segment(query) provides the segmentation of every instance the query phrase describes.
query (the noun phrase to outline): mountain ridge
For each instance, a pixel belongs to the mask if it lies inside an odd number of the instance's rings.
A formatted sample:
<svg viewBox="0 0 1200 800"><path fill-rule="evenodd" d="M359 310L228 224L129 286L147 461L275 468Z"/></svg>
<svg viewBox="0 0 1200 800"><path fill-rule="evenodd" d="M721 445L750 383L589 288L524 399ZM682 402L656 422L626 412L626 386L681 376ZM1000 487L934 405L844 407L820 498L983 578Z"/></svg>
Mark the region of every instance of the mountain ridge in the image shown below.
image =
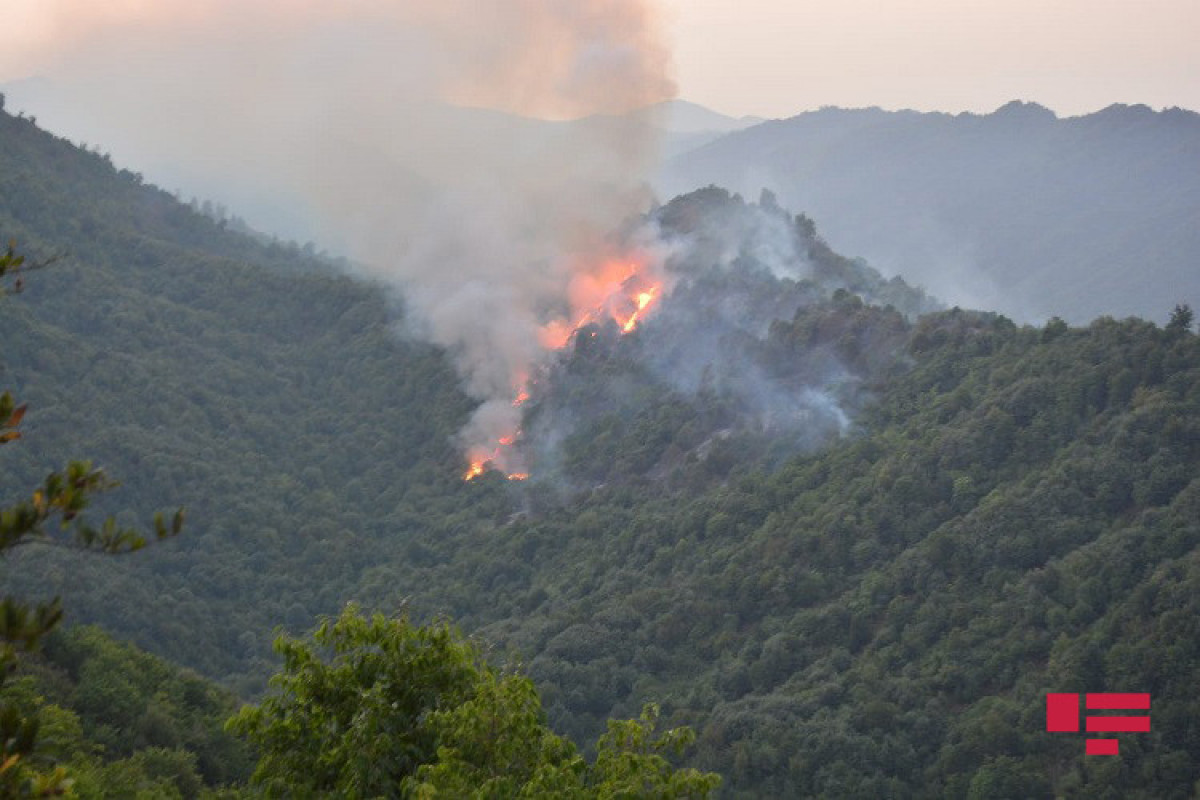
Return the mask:
<svg viewBox="0 0 1200 800"><path fill-rule="evenodd" d="M1200 114L1178 108L1155 112L1144 106L1113 105L1089 115L1061 118L1041 106L1012 102L989 114L829 109L805 113L733 133L670 160L655 182L666 196L713 182L754 197L764 187L772 189L784 204L820 219L825 234L837 249L863 256L886 274L900 274L953 304L992 307L1023 321L1042 321L1056 315L1078 323L1099 315L1135 315L1162 320L1175 304L1200 302L1200 281L1192 266L1200 256L1200 227L1194 224L1200 205Z"/></svg>

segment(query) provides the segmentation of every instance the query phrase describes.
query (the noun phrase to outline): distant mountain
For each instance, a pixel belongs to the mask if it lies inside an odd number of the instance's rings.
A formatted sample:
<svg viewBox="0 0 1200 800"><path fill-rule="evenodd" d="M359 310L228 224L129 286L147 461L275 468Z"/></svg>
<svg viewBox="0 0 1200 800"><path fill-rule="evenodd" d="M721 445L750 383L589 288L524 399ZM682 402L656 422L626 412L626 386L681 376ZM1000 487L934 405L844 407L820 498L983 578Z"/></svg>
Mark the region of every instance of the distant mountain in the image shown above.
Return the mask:
<svg viewBox="0 0 1200 800"><path fill-rule="evenodd" d="M1100 315L1140 315L1163 322L1176 303L1200 303L1200 115L1179 108L1156 112L1144 106L1115 105L1091 115L1062 119L1037 104L1013 102L988 115L825 109L735 132L671 159L659 176L658 187L664 198L714 182L754 198L764 186L776 192L782 205L801 210L818 221L833 248L863 257L887 274L900 274L951 303L995 309L1021 320L1036 321L1057 315L1078 323Z"/></svg>
<svg viewBox="0 0 1200 800"><path fill-rule="evenodd" d="M753 116L731 117L695 103L680 99L676 99L655 104L641 110L633 112L632 116L643 115L653 115L658 125L665 130L681 134L714 133L728 133L748 128L766 121L764 118Z"/></svg>
<svg viewBox="0 0 1200 800"><path fill-rule="evenodd" d="M627 123L644 124L658 131L661 157L668 159L698 149L728 134L762 123L762 118L750 116L734 118L685 100L675 99L654 104L633 111L619 118ZM575 123L586 125L609 118L603 117L590 117Z"/></svg>
<svg viewBox="0 0 1200 800"><path fill-rule="evenodd" d="M696 149L720 138L725 134L745 129L764 122L763 118L751 116L731 117L694 103L680 99L676 99L655 104L633 112L628 116L634 119L645 119L663 132L662 153L669 158Z"/></svg>

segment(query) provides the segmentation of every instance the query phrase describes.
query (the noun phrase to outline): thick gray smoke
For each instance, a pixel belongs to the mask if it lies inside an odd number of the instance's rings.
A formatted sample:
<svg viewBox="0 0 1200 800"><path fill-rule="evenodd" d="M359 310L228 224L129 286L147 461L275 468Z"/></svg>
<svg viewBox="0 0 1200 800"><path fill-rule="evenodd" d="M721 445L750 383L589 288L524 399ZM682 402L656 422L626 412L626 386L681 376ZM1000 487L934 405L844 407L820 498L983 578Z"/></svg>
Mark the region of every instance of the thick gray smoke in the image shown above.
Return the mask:
<svg viewBox="0 0 1200 800"><path fill-rule="evenodd" d="M714 186L677 198L650 213L629 235L633 241L654 242L661 283L671 290L637 329L627 334L616 321L602 319L583 327L534 389L524 445L538 477L571 490L636 479L664 479L688 486L705 475L720 476L732 463L769 465L852 434L858 414L871 400L873 388L899 364L910 329L906 317L932 309L928 298L899 281L888 281L863 262L846 259L829 250L806 217L793 217L766 191L756 205Z"/></svg>
<svg viewBox="0 0 1200 800"><path fill-rule="evenodd" d="M102 144L118 160L163 185L222 200L254 223L337 250L405 293L413 328L453 353L468 392L485 402L463 436L465 445L494 440L515 428L514 393L543 354L537 331L566 308L572 277L600 247L602 236L647 202L644 180L657 154L653 124L646 115L616 116L674 96L669 57L651 0L345 0L336 3L296 0L89 3L78 0L49 0L31 11L18 61L0 61L0 82L9 82L14 107L22 103L21 78L33 77L25 105L45 125L74 139Z"/></svg>

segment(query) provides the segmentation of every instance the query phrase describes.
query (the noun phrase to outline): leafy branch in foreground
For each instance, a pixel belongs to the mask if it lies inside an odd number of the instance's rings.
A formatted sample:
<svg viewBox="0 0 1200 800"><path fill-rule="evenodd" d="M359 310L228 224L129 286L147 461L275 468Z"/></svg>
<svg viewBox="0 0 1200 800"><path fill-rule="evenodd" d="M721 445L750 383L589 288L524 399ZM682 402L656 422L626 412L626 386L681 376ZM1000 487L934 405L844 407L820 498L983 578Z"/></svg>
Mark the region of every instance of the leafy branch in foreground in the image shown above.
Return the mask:
<svg viewBox="0 0 1200 800"><path fill-rule="evenodd" d="M49 474L28 500L22 501L0 511L0 553L20 546L39 542L62 545L73 545L81 549L95 549L110 555L126 554L140 549L148 543L146 537L136 529L118 526L114 517L107 517L97 528L79 516L87 507L93 494L115 488L118 484L107 477L101 469L93 469L91 462L73 461L62 471ZM168 523L162 511L154 516L154 537L159 540L178 534L184 523L184 511L180 508ZM56 534L48 525L57 515L61 520ZM68 537L56 535L69 530L73 533Z"/></svg>
<svg viewBox="0 0 1200 800"><path fill-rule="evenodd" d="M10 240L4 252L0 257L0 297L10 292L15 293L21 292L24 287L24 274L30 271L46 267L60 259L62 255L57 255L40 262L28 262L25 256L17 253L15 240ZM3 283L5 279L12 279L11 289Z"/></svg>

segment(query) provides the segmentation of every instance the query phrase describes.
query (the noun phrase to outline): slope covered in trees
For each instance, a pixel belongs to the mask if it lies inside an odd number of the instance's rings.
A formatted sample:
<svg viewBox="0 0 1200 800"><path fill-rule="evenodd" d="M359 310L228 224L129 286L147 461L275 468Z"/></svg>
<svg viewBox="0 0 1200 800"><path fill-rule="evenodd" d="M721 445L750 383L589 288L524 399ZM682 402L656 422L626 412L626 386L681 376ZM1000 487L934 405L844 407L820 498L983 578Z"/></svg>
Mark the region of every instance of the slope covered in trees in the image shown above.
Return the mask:
<svg viewBox="0 0 1200 800"><path fill-rule="evenodd" d="M519 521L479 542L476 557L444 565L435 585L464 584L470 575L486 574L500 611L467 615L463 622L528 653L554 719L570 731L649 695L701 729L699 763L718 768L745 796L970 796L1187 797L1198 776L1194 764L1197 660L1194 598L1200 511L1200 348L1194 335L1138 322L1099 321L1084 329L1016 327L999 316L947 311L909 327L910 372L884 385L863 436L767 473L732 466L716 487L695 495L662 497L659 488L626 486L596 492L571 509ZM1156 708L1153 734L1123 740L1124 761L1083 765L1079 740L1043 732L1046 691L1151 691ZM502 599L524 593L523 607L504 609Z"/></svg>
<svg viewBox="0 0 1200 800"><path fill-rule="evenodd" d="M199 676L115 640L97 628L78 627L51 635L40 652L24 656L15 676L3 692L4 699L40 722L38 741L32 759L35 765L49 764L64 767L72 792L82 798L145 796L195 798L208 791L246 782L252 770L253 754L247 744L224 730L225 722L238 706L235 697Z"/></svg>
<svg viewBox="0 0 1200 800"><path fill-rule="evenodd" d="M274 625L307 628L318 613L334 613L352 596L365 568L397 557L409 544L407 532L472 507L461 490L451 437L470 409L444 359L430 348L396 338L384 293L334 274L293 247L254 241L225 229L105 161L38 130L30 121L0 114L0 228L34 259L66 253L51 269L41 271L0 318L5 385L30 406L23 424L27 446L4 453L4 488L34 487L50 468L85 452L125 485L105 498L108 511L183 505L197 523L188 536L135 560L105 566L58 551L9 561L6 580L30 597L61 594L78 619L97 621L144 646L237 686L244 679L263 685Z"/></svg>
<svg viewBox="0 0 1200 800"><path fill-rule="evenodd" d="M394 313L379 290L336 275L296 250L239 237L23 121L0 116L0 225L38 253L71 252L0 319L7 381L32 405L23 427L38 434L4 469L22 487L66 451L92 453L129 487L110 497L120 507L188 506L189 533L134 562L94 563L56 554L4 563L6 585L64 594L68 609L250 695L276 667L267 649L275 624L299 631L351 600L392 613L405 597L417 619L440 613L529 664L554 730L594 742L607 717L635 718L645 701L660 701L664 721L697 729L696 766L721 772L728 796L1189 797L1197 780L1197 560L1200 556L1200 345L1187 326L1102 318L1085 327L1019 327L1000 315L955 310L932 312L923 296L829 250L809 222L711 188L656 209L656 223L692 242L671 303L631 336L581 336L551 371L528 413L533 442L557 442L547 479L520 486L492 473L465 484L451 438L471 409L440 352L393 335ZM1121 759L1084 761L1081 738L1044 733L1045 691L1150 691L1154 700L1152 733L1123 736ZM762 222L799 262L794 275L771 269L773 249L742 246ZM696 319L725 320L718 297L761 316L705 340ZM725 234L713 226L736 219L733 258L714 257ZM768 398L807 398L781 416ZM55 293L55 280L88 290ZM747 375L766 391L746 395Z"/></svg>
<svg viewBox="0 0 1200 800"><path fill-rule="evenodd" d="M395 299L332 271L294 247L254 241L200 215L107 161L38 130L29 120L0 115L0 204L4 230L35 258L65 252L69 256L41 274L0 320L7 383L29 406L27 447L5 455L12 486L34 485L48 467L82 451L125 484L101 510L185 506L192 521L188 536L135 560L105 567L61 552L13 564L16 587L31 596L60 594L82 621L97 622L147 648L252 693L270 672L270 643L275 625L303 631L317 615L336 613L345 601L370 598L375 608L394 608L411 594L418 614L460 610L441 589L426 593L425 570L455 557L465 532L490 530L524 504L502 480L463 486L454 437L472 408L442 353L397 334ZM658 400L631 415L640 425L671 424L643 443L642 469L667 456L672 444L692 449L725 426L721 414L688 427L686 415L706 411L692 390L675 405ZM798 232L827 272L819 284L789 281L796 302L828 297L836 284L920 304L924 299L823 248L809 226ZM663 210L684 233L699 224L681 213L756 217L745 204L717 190ZM570 478L595 482L605 451L573 451L569 441L564 453L583 460ZM783 284L760 271L746 270L746 303ZM788 228L787 217L777 212L772 224Z"/></svg>

